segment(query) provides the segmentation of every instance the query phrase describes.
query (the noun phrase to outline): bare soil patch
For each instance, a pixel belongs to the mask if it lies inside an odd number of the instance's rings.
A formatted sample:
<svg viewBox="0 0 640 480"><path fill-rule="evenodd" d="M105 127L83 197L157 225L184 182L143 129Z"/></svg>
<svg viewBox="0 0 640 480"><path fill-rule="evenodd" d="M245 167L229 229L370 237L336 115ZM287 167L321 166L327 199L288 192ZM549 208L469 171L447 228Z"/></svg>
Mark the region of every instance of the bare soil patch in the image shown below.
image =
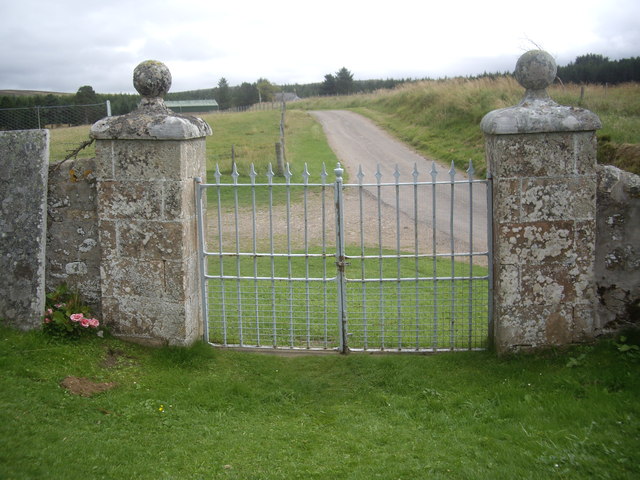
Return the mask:
<svg viewBox="0 0 640 480"><path fill-rule="evenodd" d="M84 397L91 397L94 395L107 391L116 387L118 383L112 382L95 382L89 379L82 377L68 376L59 384L64 388L72 395L78 395Z"/></svg>

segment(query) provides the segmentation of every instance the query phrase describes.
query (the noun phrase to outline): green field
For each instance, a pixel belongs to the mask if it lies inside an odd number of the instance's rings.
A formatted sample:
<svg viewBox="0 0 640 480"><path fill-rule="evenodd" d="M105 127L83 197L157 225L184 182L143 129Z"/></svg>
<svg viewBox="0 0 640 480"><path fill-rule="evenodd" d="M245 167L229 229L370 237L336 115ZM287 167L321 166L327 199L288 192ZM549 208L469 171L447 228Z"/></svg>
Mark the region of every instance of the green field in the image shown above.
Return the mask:
<svg viewBox="0 0 640 480"><path fill-rule="evenodd" d="M379 350L423 350L487 348L488 328L488 293L487 268L443 259L403 257L392 251L383 251L384 258L377 258L379 251L367 250L364 257L357 255L348 258L348 265L345 269L346 287L347 345L352 349ZM209 323L210 341L215 344L310 349L335 349L340 346L337 275L334 256L313 248L305 252L298 251L291 257L209 257L208 274L216 278L208 279Z"/></svg>

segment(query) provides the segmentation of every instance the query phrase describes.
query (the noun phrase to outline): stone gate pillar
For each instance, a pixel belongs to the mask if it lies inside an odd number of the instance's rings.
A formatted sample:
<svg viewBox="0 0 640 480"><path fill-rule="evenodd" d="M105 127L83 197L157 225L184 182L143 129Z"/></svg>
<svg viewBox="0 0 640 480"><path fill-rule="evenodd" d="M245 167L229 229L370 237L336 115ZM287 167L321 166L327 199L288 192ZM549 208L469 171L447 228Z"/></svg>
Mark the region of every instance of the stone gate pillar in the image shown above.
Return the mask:
<svg viewBox="0 0 640 480"><path fill-rule="evenodd" d="M92 126L91 135L96 141L98 215L102 256L101 260L102 310L103 320L115 335L140 342L156 344L188 345L202 334L202 322L198 268L195 198L193 177L205 175L205 137L211 133L210 127L199 118L178 115L167 109L162 98L171 86L171 75L166 66L160 62L146 61L136 67L133 77L134 86L143 97L137 110L127 115L105 118Z"/></svg>
<svg viewBox="0 0 640 480"><path fill-rule="evenodd" d="M596 130L601 127L598 117L587 110L557 105L545 90L555 80L557 67L553 58L546 52L536 50L525 53L516 64L515 77L527 91L519 105L490 112L482 120L481 127L485 135L488 170L493 178L494 311L493 340L498 352L566 344L587 340L592 335L595 316L595 289L594 274L596 214Z"/></svg>

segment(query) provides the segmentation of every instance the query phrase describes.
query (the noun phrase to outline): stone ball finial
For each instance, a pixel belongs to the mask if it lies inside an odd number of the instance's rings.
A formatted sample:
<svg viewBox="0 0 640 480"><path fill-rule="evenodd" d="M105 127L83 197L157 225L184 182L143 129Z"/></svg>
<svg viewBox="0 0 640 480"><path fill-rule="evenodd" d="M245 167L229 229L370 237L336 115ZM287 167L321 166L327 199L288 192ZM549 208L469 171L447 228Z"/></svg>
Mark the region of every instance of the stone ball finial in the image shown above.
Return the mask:
<svg viewBox="0 0 640 480"><path fill-rule="evenodd" d="M556 77L557 71L557 65L554 58L547 52L540 50L531 50L522 55L517 62L514 74L517 81L527 90L541 90L545 89L553 83Z"/></svg>
<svg viewBox="0 0 640 480"><path fill-rule="evenodd" d="M135 69L133 75L133 84L136 89L143 97L150 98L163 97L170 89L172 80L170 72L166 65L161 62L153 60L148 60L140 63Z"/></svg>

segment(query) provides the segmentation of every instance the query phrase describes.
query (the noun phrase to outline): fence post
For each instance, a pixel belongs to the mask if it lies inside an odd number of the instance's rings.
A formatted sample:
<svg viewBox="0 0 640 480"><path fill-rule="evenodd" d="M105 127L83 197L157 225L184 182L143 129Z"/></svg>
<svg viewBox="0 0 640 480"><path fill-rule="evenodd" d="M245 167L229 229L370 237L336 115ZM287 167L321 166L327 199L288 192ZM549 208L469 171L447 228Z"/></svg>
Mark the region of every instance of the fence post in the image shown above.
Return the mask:
<svg viewBox="0 0 640 480"><path fill-rule="evenodd" d="M567 344L587 340L593 335L596 303L594 274L596 201L596 131L601 125L597 116L587 110L557 105L548 95L546 89L555 80L557 67L552 57L546 52L535 50L524 54L516 64L515 77L527 92L518 106L492 111L484 117L481 124L485 137L488 170L493 179L493 254L494 258L493 341L498 352Z"/></svg>
<svg viewBox="0 0 640 480"><path fill-rule="evenodd" d="M91 136L96 139L98 216L101 252L102 312L104 321L117 336L152 344L186 345L202 337L203 322L198 272L198 254L196 228L195 177L204 177L206 166L205 136L211 134L211 128L199 118L174 114L165 105L162 97L168 92L171 82L170 72L163 63L146 60L134 70L134 86L143 97L137 110L127 115L105 118L92 125Z"/></svg>
<svg viewBox="0 0 640 480"><path fill-rule="evenodd" d="M284 95L283 93L282 108L281 112L280 129L280 135L281 153L283 160L283 164L286 163L285 135L285 121L286 103L284 99Z"/></svg>
<svg viewBox="0 0 640 480"><path fill-rule="evenodd" d="M276 162L277 172L276 172L278 176L282 176L284 171L284 165L283 146L281 142L276 142L275 144Z"/></svg>

